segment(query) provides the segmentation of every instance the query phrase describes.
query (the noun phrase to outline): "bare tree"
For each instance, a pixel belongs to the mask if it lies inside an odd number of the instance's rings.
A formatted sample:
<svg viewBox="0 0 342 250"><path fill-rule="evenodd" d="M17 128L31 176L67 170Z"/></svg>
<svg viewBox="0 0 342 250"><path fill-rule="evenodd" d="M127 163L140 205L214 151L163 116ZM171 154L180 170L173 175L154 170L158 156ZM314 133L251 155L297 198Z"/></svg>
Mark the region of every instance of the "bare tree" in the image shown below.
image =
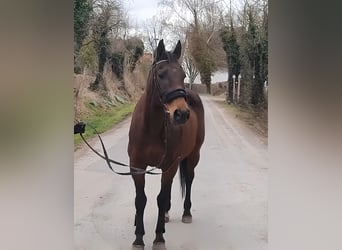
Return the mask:
<svg viewBox="0 0 342 250"><path fill-rule="evenodd" d="M147 20L144 26L144 41L145 39L147 49L153 53L157 46L159 40L164 38L167 36L167 32L165 20L159 16L156 15L151 18Z"/></svg>
<svg viewBox="0 0 342 250"><path fill-rule="evenodd" d="M183 60L182 64L185 72L187 76L189 79L189 88L192 89L192 85L194 82L199 73L198 69L196 67L195 62L190 53L188 45L188 40L186 40L184 46L183 45L184 50L183 55Z"/></svg>
<svg viewBox="0 0 342 250"><path fill-rule="evenodd" d="M201 77L201 82L207 86L207 92L211 93L211 77L213 73L217 68L217 64L221 64L224 63L224 57L220 56L225 53L222 50L222 46L218 35L218 31L221 24L222 15L220 5L221 1L213 0L178 0L176 1L164 0L160 2L167 8L172 9L172 13L174 13L176 19L180 20L187 25L186 29L187 35L189 53L193 62L198 70ZM217 52L220 48L222 52ZM220 57L219 63L217 59Z"/></svg>

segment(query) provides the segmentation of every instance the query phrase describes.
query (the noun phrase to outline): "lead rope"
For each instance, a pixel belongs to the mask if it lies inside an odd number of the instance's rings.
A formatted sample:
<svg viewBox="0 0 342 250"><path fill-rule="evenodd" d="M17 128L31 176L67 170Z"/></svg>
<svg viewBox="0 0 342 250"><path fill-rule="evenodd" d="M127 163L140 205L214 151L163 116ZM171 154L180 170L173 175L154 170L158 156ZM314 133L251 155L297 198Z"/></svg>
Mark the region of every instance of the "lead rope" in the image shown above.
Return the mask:
<svg viewBox="0 0 342 250"><path fill-rule="evenodd" d="M82 122L77 123L74 127L74 134L80 134L80 135L82 139L91 150L101 158L105 160L110 170L119 175L129 175L148 174L155 175L164 174L168 172L171 168L170 166L166 171L158 172L160 173L152 172L158 169L160 169L164 162L166 157L167 151L167 143L168 129L167 114L169 114L165 112L165 122L164 129L165 127L164 149L165 147L164 152L161 160L157 167L152 167L151 169L147 170L143 170L138 168L132 167L118 161L113 160L108 157L108 154L101 137L97 131L94 127L88 124L95 132L99 139L104 153L104 156L102 155L93 148L87 141L84 137L83 134L85 131L85 126L86 124ZM132 170L134 170L134 172L120 172L116 171L112 168L111 163L121 166L128 167ZM175 163L180 160L180 156L179 156L172 162L171 166Z"/></svg>
<svg viewBox="0 0 342 250"><path fill-rule="evenodd" d="M104 153L104 156L102 155L93 148L87 141L84 137L83 135L85 128L85 124L81 122L80 122L74 126L74 133L79 133L82 139L91 150L101 158L105 160L109 168L115 173L121 175L142 174L161 174L159 173L151 172L157 169L156 167L151 168L153 169L146 170L138 169L140 168L131 167L126 164L113 160L108 157L108 154L101 137L97 131L94 127L88 124L95 132L99 139ZM128 167L136 172L130 173L132 172L121 172L115 171L112 167L110 163L113 163L120 166Z"/></svg>

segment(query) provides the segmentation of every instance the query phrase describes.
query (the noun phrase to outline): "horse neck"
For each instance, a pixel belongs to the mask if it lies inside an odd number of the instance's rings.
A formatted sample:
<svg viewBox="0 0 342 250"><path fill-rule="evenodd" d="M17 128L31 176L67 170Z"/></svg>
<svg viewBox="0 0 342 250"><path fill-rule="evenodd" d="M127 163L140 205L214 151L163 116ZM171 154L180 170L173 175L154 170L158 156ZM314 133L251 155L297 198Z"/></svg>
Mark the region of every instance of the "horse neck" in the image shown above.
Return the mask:
<svg viewBox="0 0 342 250"><path fill-rule="evenodd" d="M160 107L151 105L152 104L147 104L146 107L144 121L144 125L149 134L154 135L159 135L164 132L165 124L165 112Z"/></svg>
<svg viewBox="0 0 342 250"><path fill-rule="evenodd" d="M173 162L176 158L175 157L179 155L178 152L178 144L183 132L181 127L176 127L170 126L169 122L169 118L162 107L160 105L154 105L153 102L147 102L145 107L144 118L144 129L149 138L154 142L162 143L165 146L164 151L166 159L170 160L169 158L171 157Z"/></svg>
<svg viewBox="0 0 342 250"><path fill-rule="evenodd" d="M144 117L144 125L146 129L150 134L155 135L159 135L160 133L164 133L165 123L165 112L163 106L160 102L157 89L154 88L153 79L152 75L150 72L148 79L149 85L146 89Z"/></svg>

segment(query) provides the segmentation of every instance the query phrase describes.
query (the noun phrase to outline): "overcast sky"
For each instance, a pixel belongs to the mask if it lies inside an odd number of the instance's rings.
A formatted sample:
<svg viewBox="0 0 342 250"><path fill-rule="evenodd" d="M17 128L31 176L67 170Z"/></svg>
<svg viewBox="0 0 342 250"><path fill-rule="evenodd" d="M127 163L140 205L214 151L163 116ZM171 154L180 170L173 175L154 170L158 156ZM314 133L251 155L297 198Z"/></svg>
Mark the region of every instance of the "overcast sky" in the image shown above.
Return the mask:
<svg viewBox="0 0 342 250"><path fill-rule="evenodd" d="M158 7L158 2L162 1L160 0L123 0L122 2L125 8L125 9L128 13L131 24L134 25L137 23L139 26L149 18L151 18L158 13L158 12L161 8L161 6ZM221 1L224 5L224 6L228 8L230 2L233 9L234 10L241 9L243 4L243 0L232 0L231 2L228 0L223 0Z"/></svg>
<svg viewBox="0 0 342 250"><path fill-rule="evenodd" d="M138 25L139 24L149 18L150 18L158 12L158 1L160 0L126 0L124 1L123 1L125 8L128 12L131 22L134 23L137 21Z"/></svg>

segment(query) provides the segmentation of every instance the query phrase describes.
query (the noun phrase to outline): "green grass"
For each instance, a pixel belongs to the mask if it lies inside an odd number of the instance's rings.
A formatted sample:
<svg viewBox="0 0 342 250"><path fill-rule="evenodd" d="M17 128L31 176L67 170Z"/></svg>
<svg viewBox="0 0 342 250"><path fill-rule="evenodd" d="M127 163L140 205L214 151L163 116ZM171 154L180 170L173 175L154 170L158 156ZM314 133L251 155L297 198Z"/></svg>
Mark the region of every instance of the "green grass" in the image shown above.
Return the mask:
<svg viewBox="0 0 342 250"><path fill-rule="evenodd" d="M97 133L102 133L114 126L116 124L120 122L125 118L132 113L134 108L135 104L131 103L127 103L123 104L113 107L107 107L105 108L101 107L97 107L89 103L87 105L91 113L85 117L82 117L82 121L94 127L99 132ZM91 127L86 126L86 130L84 134L83 133L84 137L88 139L94 137L95 133ZM74 136L74 147L78 146L82 142L82 138L78 134Z"/></svg>

